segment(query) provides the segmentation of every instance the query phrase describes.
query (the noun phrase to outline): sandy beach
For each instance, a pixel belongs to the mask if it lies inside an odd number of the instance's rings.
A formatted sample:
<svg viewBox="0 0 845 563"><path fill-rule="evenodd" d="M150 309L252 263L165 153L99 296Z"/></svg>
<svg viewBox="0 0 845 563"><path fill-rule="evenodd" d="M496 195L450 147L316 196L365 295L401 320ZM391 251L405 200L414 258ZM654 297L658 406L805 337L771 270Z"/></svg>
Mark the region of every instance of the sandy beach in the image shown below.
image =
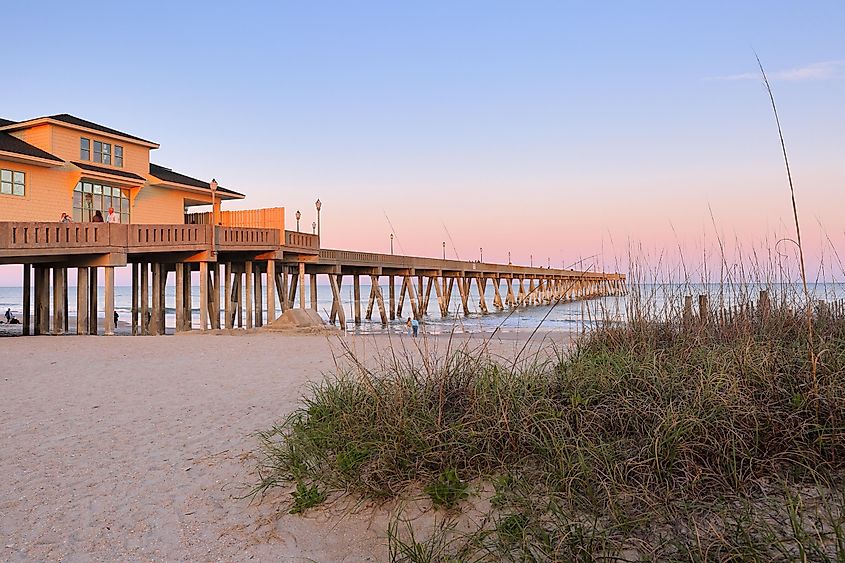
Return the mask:
<svg viewBox="0 0 845 563"><path fill-rule="evenodd" d="M342 341L364 359L387 347L415 349L418 344L434 353L442 353L448 343L445 337L414 341L408 337L304 335L257 332L237 335L185 335L165 337L41 337L0 339L0 355L7 367L0 382L0 557L7 561L56 560L74 561L149 560L377 561L387 559L385 528L392 507L364 507L351 517L330 508L299 516L277 515L279 503L288 493L279 489L259 503L244 497L255 482L256 442L254 435L291 412L310 383L336 371L335 357L343 353ZM511 334L491 341L491 352L508 356L523 346L522 337ZM483 335L459 337L458 342L480 343ZM560 344L567 336L558 332L554 339Z"/></svg>

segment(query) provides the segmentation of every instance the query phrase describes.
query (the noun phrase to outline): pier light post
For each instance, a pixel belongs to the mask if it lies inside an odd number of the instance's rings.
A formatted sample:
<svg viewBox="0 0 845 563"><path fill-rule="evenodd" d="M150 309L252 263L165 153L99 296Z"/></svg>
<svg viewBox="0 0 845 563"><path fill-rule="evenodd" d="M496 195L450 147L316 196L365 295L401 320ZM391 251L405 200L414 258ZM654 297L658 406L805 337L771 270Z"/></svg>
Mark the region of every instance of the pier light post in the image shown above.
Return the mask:
<svg viewBox="0 0 845 563"><path fill-rule="evenodd" d="M512 252L508 251L508 265L510 265L512 264L511 257L511 253Z"/></svg>
<svg viewBox="0 0 845 563"><path fill-rule="evenodd" d="M446 245L445 241L442 242L442 246L443 260L447 259L446 258Z"/></svg>
<svg viewBox="0 0 845 563"><path fill-rule="evenodd" d="M295 215L296 219L296 228L297 232L300 232L300 224L301 212L298 210L297 210Z"/></svg>
<svg viewBox="0 0 845 563"><path fill-rule="evenodd" d="M394 253L393 245L394 235L392 232L390 235L390 254L393 255Z"/></svg>
<svg viewBox="0 0 845 563"><path fill-rule="evenodd" d="M312 234L316 234L316 230L317 224L316 222L312 222Z"/></svg>
<svg viewBox="0 0 845 563"><path fill-rule="evenodd" d="M318 198L315 203L315 205L317 213L316 232L319 238L320 234L320 212L322 204L321 203L320 199Z"/></svg>
<svg viewBox="0 0 845 563"><path fill-rule="evenodd" d="M212 209L211 217L212 229L212 255L216 254L216 227L218 222L217 218L216 205L215 201L218 184L214 178L213 178L209 185L211 193Z"/></svg>
<svg viewBox="0 0 845 563"><path fill-rule="evenodd" d="M483 247L480 247L480 262L483 262Z"/></svg>
<svg viewBox="0 0 845 563"><path fill-rule="evenodd" d="M550 269L550 257L548 257L547 260L547 268Z"/></svg>
<svg viewBox="0 0 845 563"><path fill-rule="evenodd" d="M530 267L533 267L533 254L531 254L530 257Z"/></svg>

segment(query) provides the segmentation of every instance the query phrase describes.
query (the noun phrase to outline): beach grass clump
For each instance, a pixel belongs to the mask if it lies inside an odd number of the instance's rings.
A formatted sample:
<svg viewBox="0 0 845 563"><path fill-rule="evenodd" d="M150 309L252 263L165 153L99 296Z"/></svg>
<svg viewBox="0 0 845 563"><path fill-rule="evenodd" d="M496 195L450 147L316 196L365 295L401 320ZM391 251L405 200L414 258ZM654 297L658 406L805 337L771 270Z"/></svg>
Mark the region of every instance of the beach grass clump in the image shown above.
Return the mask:
<svg viewBox="0 0 845 563"><path fill-rule="evenodd" d="M607 323L580 338L571 353L548 361L504 363L476 350L460 349L441 360L390 362L374 370L360 364L316 386L308 399L287 420L261 435L265 456L258 491L283 483L306 483L321 490L385 500L422 488L436 507L459 508L477 482L495 486L490 517L460 542L431 537L432 544L413 540L416 547L437 545L459 560L488 559L591 560L595 558L700 560L804 558L823 560L845 559L845 367L845 319L822 308L815 311L814 356L809 356L804 310L784 302L738 315L642 317L623 324ZM392 541L402 543L398 528L393 530Z"/></svg>

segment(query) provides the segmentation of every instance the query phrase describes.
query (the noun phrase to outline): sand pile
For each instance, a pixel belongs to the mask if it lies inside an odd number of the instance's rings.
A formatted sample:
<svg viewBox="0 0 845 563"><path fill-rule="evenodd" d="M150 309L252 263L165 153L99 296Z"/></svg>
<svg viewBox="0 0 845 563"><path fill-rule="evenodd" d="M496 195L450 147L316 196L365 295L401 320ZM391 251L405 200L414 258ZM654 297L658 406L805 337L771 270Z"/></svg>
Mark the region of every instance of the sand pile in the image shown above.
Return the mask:
<svg viewBox="0 0 845 563"><path fill-rule="evenodd" d="M285 331L314 332L333 331L337 329L326 324L317 312L311 309L289 309L276 319L265 327L265 330L273 332Z"/></svg>

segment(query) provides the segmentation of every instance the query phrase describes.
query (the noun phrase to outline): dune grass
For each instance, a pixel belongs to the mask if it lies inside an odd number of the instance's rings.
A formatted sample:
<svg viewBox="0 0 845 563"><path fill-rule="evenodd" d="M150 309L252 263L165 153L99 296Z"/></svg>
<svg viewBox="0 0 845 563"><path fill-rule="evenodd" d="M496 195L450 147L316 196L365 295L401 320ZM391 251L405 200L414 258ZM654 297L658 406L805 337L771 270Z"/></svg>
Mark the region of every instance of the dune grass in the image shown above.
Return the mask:
<svg viewBox="0 0 845 563"><path fill-rule="evenodd" d="M706 321L679 315L637 317L624 324L607 323L580 338L571 353L549 361L508 365L477 351L460 349L437 362L389 361L377 368L354 367L321 383L290 418L261 435L265 455L258 492L280 484L374 499L395 498L421 488L448 518L458 518L462 501L483 483L495 486L491 512L474 533L459 533L448 526L422 542L398 524L390 529L391 552L396 560L586 560L665 559L700 560L845 560L845 319L823 307L814 308L815 369L810 365L804 309L781 299L767 307L729 317L711 313Z"/></svg>

